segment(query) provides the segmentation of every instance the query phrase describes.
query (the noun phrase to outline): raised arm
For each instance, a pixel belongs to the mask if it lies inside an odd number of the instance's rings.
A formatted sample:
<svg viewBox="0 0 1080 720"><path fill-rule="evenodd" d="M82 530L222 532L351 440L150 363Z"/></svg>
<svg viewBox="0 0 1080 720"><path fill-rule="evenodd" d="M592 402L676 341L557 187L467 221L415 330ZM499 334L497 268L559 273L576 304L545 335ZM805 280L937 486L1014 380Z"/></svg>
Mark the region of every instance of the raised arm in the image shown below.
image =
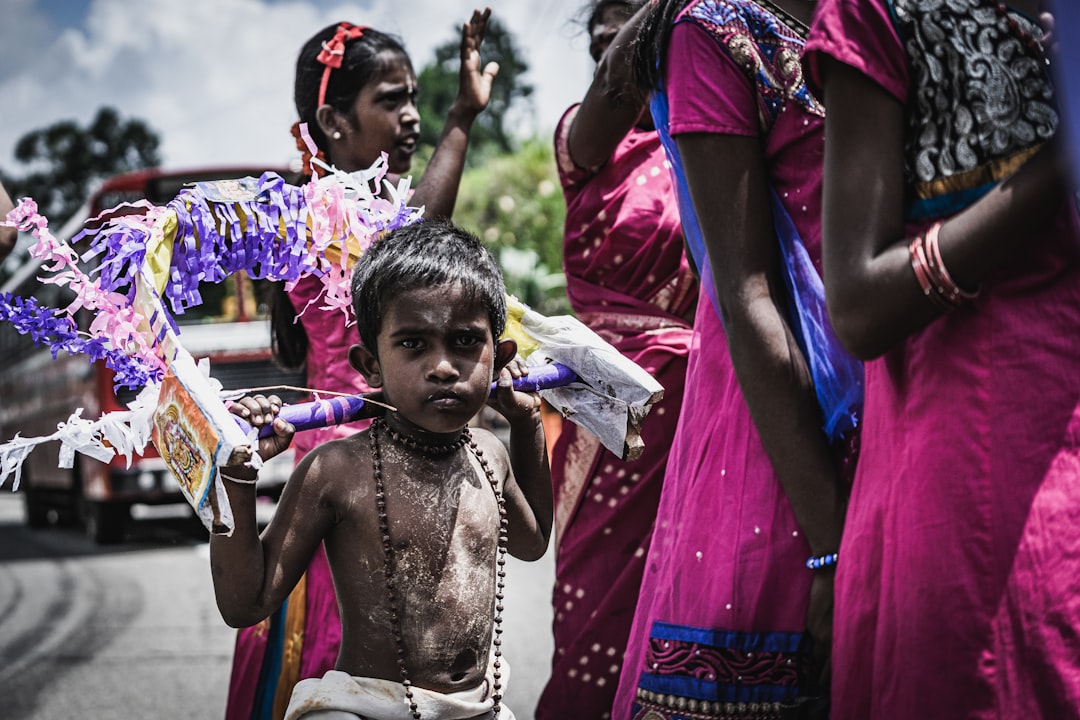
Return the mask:
<svg viewBox="0 0 1080 720"><path fill-rule="evenodd" d="M757 137L694 133L677 136L676 140L709 256L733 366L759 436L814 556L838 551L843 525L845 501L838 470L826 438L807 362L799 348L786 314L787 291L783 280L779 244L774 233L762 147ZM819 570L815 575L808 620L809 632L827 649L831 635L832 572Z"/></svg>
<svg viewBox="0 0 1080 720"><path fill-rule="evenodd" d="M284 489L273 518L260 538L255 514L257 471L242 465L222 468L222 478L234 517L234 530L232 536L210 535L211 572L219 611L227 624L234 627L255 625L278 608L301 577L320 541L332 525L332 516L325 503L319 501L318 490L324 483L306 482L308 475L321 470L315 466L317 453L311 453L298 465ZM280 408L280 399L258 397L260 399L246 398L232 410L257 427L274 421L275 436L260 440L260 454L268 459L287 448L293 433L293 427L282 419L272 420Z"/></svg>
<svg viewBox="0 0 1080 720"><path fill-rule="evenodd" d="M479 113L485 109L489 101L493 82L499 68L497 63L489 63L481 69L480 49L490 15L490 8L483 11L475 10L469 22L462 26L460 79L458 94L448 113L440 138L433 155L417 187L411 204L424 206L428 218L451 218L465 162L472 124Z"/></svg>
<svg viewBox="0 0 1080 720"><path fill-rule="evenodd" d="M624 136L638 123L646 109L645 99L635 85L632 68L632 47L642 20L648 12L650 7L647 3L621 27L599 59L594 78L571 124L568 140L568 147L571 158L578 167L595 170L607 162Z"/></svg>
<svg viewBox="0 0 1080 720"><path fill-rule="evenodd" d="M829 312L838 337L850 351L861 358L875 358L940 316L941 312L923 293L912 268L903 218L903 107L892 95L854 68L822 57L827 108L823 232L823 266ZM1066 155L1056 139L1048 143L1017 172L977 202L942 224L938 238L944 266L960 287L973 291L1029 239L1035 229L1051 220L1068 195Z"/></svg>

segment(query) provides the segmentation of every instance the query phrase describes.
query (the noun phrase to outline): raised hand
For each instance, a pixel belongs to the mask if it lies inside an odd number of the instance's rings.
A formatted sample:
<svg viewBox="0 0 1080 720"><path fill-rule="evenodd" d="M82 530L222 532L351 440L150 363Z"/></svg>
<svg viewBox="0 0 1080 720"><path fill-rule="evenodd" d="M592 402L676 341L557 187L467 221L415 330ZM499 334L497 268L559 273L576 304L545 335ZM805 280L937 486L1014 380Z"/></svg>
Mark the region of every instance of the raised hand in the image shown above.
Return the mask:
<svg viewBox="0 0 1080 720"><path fill-rule="evenodd" d="M495 393L489 400L488 404L500 413L510 422L532 418L534 414L539 412L541 401L539 394L523 392L514 389L512 384L513 379L529 374L520 356L514 359L505 367L500 370Z"/></svg>
<svg viewBox="0 0 1080 720"><path fill-rule="evenodd" d="M482 12L475 9L470 20L463 25L460 50L460 71L458 96L455 102L463 110L478 114L486 107L490 99L492 86L499 69L498 64L492 61L481 69L480 47L485 36L491 8L485 8Z"/></svg>

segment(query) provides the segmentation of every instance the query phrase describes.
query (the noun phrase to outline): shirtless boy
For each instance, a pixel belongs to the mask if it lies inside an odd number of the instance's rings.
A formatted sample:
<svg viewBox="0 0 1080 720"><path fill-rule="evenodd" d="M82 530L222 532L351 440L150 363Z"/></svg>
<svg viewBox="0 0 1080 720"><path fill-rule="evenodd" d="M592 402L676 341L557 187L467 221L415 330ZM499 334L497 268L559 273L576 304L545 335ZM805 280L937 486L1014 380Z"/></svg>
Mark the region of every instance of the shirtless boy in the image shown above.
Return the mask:
<svg viewBox="0 0 1080 720"><path fill-rule="evenodd" d="M394 232L375 243L360 259L353 275L353 296L361 342L349 350L350 363L394 408L361 433L320 446L300 463L284 490L273 518L260 537L255 522L255 470L244 465L221 468L235 517L234 535L211 537L211 562L218 607L227 624L238 627L258 623L281 603L302 574L320 541L324 541L340 604L342 643L336 667L322 678L303 681L295 689L286 718L319 717L333 709L335 718L513 718L500 704L504 664L500 662L503 550L523 560L537 560L546 550L552 519L552 497L537 396L513 391L507 365L517 353L513 340L498 340L506 321L504 287L497 265L476 238L448 223L422 222ZM273 423L274 435L259 442L264 460L283 451L292 439L293 427L276 415L281 403L276 396L240 400L232 410L256 426ZM465 427L488 400L491 381L499 377L494 405L511 423L510 453L491 432Z"/></svg>

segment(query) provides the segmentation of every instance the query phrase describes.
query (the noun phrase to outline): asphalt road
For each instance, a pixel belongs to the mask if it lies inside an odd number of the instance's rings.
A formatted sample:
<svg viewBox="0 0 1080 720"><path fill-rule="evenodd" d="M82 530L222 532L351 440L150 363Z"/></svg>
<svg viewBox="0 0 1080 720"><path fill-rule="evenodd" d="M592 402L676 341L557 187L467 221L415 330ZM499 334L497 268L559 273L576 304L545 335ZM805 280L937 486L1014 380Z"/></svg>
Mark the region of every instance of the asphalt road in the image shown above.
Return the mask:
<svg viewBox="0 0 1080 720"><path fill-rule="evenodd" d="M3 487L0 496L0 720L26 720L143 718L188 720L221 718L224 710L235 633L218 616L212 592L205 530L186 515L186 507L138 508L125 544L99 548L73 528L28 529L23 525L21 496ZM539 563L508 562L505 653L513 669L505 701L520 720L531 720L535 703L547 676L552 649L550 600L554 562L550 551Z"/></svg>

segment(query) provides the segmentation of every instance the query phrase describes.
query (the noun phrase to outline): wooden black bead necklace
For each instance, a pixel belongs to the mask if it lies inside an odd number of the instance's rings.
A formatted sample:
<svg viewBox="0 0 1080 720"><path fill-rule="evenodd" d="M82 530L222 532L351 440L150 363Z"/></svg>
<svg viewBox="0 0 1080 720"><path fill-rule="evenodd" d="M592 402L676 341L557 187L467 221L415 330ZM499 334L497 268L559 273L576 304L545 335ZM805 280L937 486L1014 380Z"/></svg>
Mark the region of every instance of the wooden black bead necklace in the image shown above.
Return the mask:
<svg viewBox="0 0 1080 720"><path fill-rule="evenodd" d="M497 550L497 572L492 665L493 673L493 717L498 718L501 707L501 645L506 555L508 543L508 522L504 498L488 462L466 427L458 439L446 445L431 445L403 435L390 428L381 417L372 424L369 434L371 445L379 527L384 555L384 575L393 636L395 640L401 682L413 719L420 720L421 715L414 697L405 659L405 650L398 609L398 598L394 580L394 550L391 542L378 434L384 430L394 442L426 455L445 455L458 450L467 444L483 470L496 498L500 520Z"/></svg>
<svg viewBox="0 0 1080 720"><path fill-rule="evenodd" d="M467 428L463 429L462 434L454 441L444 444L437 444L427 443L416 438L402 434L391 428L383 420L382 426L394 442L407 448L429 456L437 456L450 454L460 449L470 437Z"/></svg>

